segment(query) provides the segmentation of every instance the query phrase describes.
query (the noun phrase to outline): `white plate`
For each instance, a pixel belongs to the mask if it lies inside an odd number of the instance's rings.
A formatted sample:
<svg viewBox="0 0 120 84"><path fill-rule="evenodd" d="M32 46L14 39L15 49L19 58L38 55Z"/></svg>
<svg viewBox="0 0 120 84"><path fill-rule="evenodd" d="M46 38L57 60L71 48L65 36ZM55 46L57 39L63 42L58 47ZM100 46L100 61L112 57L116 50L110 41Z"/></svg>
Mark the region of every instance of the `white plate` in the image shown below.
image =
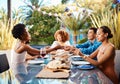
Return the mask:
<svg viewBox="0 0 120 84"><path fill-rule="evenodd" d="M44 58L49 58L50 56L49 55L45 55Z"/></svg>
<svg viewBox="0 0 120 84"><path fill-rule="evenodd" d="M30 60L26 63L31 64L39 64L44 63L44 60Z"/></svg>
<svg viewBox="0 0 120 84"><path fill-rule="evenodd" d="M77 65L87 64L91 64L89 62L85 61L72 61L72 64Z"/></svg>
<svg viewBox="0 0 120 84"><path fill-rule="evenodd" d="M96 68L92 65L81 65L76 67L79 69L83 69L88 70Z"/></svg>
<svg viewBox="0 0 120 84"><path fill-rule="evenodd" d="M70 57L82 57L79 55L73 55Z"/></svg>
<svg viewBox="0 0 120 84"><path fill-rule="evenodd" d="M80 57L72 57L72 61L85 61L82 57L78 56Z"/></svg>

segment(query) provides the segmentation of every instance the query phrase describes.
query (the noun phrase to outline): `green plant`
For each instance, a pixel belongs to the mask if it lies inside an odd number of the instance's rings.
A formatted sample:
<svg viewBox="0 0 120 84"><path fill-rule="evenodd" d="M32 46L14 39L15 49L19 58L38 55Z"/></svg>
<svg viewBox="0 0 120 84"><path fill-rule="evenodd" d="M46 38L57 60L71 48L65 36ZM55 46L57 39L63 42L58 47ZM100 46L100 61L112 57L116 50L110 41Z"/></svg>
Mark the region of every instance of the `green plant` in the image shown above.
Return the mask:
<svg viewBox="0 0 120 84"><path fill-rule="evenodd" d="M87 38L83 38L83 39L78 41L78 44L81 44L87 41Z"/></svg>
<svg viewBox="0 0 120 84"><path fill-rule="evenodd" d="M57 30L60 28L60 23L58 22L57 21L55 16L50 16L46 14L43 14L41 11L46 11L46 13L52 13L50 14L58 13L62 12L61 6L57 7L51 6L53 7L44 7L40 9L42 10L40 11L34 10L32 14L32 18L31 16L30 19L27 21L26 22L27 25L32 25L32 26L29 31L30 32L32 37L31 44L32 45L42 45L44 43L49 44L53 44L51 43L55 40L54 38L54 34L56 31Z"/></svg>
<svg viewBox="0 0 120 84"><path fill-rule="evenodd" d="M0 21L0 31L1 29L0 34L0 50L12 49L12 47L15 43L16 40L14 39L11 33L11 30L12 28L15 24L15 22L12 22L11 29L9 26L9 22L8 21L4 22Z"/></svg>
<svg viewBox="0 0 120 84"><path fill-rule="evenodd" d="M16 41L13 37L11 31L14 25L18 23L19 21L20 23L20 18L13 19L11 20L11 24L9 24L9 21L7 19L7 15L5 14L6 13L1 10L0 13L1 18L0 21L0 50L2 50L11 49L15 43ZM10 25L12 26L9 26Z"/></svg>
<svg viewBox="0 0 120 84"><path fill-rule="evenodd" d="M78 40L76 39L77 35L80 33L80 29L86 29L90 27L89 18L89 14L87 10L86 9L80 12L78 11L79 14L77 15L75 15L71 12L66 12L62 15L60 17L59 21L65 25L70 31L72 31L74 38L74 43L78 43L76 41Z"/></svg>
<svg viewBox="0 0 120 84"><path fill-rule="evenodd" d="M93 10L94 12L98 12L102 10L100 9L104 9L109 2L114 1L112 0L76 0L76 4L81 7L87 8Z"/></svg>
<svg viewBox="0 0 120 84"><path fill-rule="evenodd" d="M93 24L93 26L98 27L105 25L109 27L111 29L113 36L112 40L111 38L110 41L115 45L116 49L120 49L120 33L119 35L120 30L119 25L120 27L120 12L118 12L118 15L114 9L111 9L111 5L108 5L105 9L101 10L102 11L98 14L92 14L91 16L91 20Z"/></svg>

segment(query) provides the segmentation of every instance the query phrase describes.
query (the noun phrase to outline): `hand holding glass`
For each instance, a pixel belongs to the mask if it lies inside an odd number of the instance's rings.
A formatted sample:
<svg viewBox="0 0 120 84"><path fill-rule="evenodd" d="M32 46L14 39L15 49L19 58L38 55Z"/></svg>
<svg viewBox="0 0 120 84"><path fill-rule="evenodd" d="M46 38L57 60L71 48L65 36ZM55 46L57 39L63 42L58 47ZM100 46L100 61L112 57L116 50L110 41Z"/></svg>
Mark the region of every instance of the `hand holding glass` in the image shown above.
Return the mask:
<svg viewBox="0 0 120 84"><path fill-rule="evenodd" d="M43 59L46 54L46 49L45 48L41 48L40 50L40 54L42 57Z"/></svg>

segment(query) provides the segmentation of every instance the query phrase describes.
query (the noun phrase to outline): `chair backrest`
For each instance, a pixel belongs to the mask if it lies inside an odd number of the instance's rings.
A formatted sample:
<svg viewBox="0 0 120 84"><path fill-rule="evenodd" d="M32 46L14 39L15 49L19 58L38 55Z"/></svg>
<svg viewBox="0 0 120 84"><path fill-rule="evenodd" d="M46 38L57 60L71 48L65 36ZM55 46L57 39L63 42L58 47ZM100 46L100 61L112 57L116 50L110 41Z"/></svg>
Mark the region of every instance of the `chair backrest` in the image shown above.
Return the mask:
<svg viewBox="0 0 120 84"><path fill-rule="evenodd" d="M9 69L10 68L9 65L8 60L6 54L0 54L0 73L1 73Z"/></svg>
<svg viewBox="0 0 120 84"><path fill-rule="evenodd" d="M120 50L116 50L115 63L115 68L117 75L119 78L119 83L120 81Z"/></svg>

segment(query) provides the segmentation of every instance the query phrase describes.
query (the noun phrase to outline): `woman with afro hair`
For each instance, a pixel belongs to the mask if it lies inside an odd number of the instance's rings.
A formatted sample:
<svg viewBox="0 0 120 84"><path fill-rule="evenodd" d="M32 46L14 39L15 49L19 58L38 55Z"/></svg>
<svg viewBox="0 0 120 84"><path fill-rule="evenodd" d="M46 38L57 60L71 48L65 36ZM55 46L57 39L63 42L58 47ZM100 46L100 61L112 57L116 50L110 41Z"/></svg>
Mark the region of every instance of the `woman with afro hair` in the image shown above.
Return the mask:
<svg viewBox="0 0 120 84"><path fill-rule="evenodd" d="M14 38L18 39L18 41L15 46L13 51L13 55L12 64L11 66L14 74L15 76L15 78L16 76L21 83L23 81L22 77L23 75L25 79L25 76L29 75L28 74L26 66L25 57L26 59L26 53L27 53L34 56L39 55L40 55L40 50L33 48L28 44L31 39L31 37L29 33L24 24L18 24L14 26L12 30L12 34ZM46 53L48 53L54 50L59 48L61 46L56 46L56 47L48 49L46 49Z"/></svg>
<svg viewBox="0 0 120 84"><path fill-rule="evenodd" d="M71 46L70 42L69 41L69 35L66 31L62 30L57 30L54 35L55 40L51 46L50 48L54 48L54 47L59 45L62 46Z"/></svg>

